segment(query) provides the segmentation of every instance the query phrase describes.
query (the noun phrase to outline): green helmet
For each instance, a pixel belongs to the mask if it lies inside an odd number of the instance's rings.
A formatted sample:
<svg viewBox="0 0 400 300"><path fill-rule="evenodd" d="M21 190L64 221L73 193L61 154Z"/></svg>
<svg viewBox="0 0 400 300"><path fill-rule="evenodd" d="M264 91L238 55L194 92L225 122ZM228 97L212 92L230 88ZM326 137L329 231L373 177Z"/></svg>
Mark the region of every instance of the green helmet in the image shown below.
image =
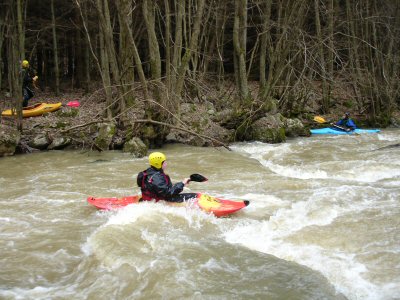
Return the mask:
<svg viewBox="0 0 400 300"><path fill-rule="evenodd" d="M154 167L157 169L161 169L162 167L162 163L166 160L166 156L163 153L159 152L154 152L149 155L149 160L150 166Z"/></svg>

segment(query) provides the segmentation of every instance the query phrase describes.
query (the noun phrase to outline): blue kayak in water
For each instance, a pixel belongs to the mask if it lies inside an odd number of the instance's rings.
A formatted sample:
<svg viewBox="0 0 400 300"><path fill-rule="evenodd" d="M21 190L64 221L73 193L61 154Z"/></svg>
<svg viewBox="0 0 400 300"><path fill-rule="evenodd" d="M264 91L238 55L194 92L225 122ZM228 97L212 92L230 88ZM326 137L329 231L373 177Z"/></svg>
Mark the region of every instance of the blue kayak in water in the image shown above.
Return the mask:
<svg viewBox="0 0 400 300"><path fill-rule="evenodd" d="M326 128L316 129L312 129L310 130L312 134L332 135L343 135L356 134L373 133L377 133L381 131L378 129L356 129L348 132L340 129L329 127Z"/></svg>

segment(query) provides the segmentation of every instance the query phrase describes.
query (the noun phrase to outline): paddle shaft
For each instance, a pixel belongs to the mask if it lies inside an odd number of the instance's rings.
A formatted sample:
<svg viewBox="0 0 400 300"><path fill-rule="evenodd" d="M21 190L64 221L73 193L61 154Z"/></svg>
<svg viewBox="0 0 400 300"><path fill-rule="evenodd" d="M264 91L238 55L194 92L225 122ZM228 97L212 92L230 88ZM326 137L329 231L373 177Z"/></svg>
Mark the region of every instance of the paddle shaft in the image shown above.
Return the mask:
<svg viewBox="0 0 400 300"><path fill-rule="evenodd" d="M349 128L345 128L341 126L335 124L331 124L331 126L339 129L343 131L349 132L350 131L352 130Z"/></svg>

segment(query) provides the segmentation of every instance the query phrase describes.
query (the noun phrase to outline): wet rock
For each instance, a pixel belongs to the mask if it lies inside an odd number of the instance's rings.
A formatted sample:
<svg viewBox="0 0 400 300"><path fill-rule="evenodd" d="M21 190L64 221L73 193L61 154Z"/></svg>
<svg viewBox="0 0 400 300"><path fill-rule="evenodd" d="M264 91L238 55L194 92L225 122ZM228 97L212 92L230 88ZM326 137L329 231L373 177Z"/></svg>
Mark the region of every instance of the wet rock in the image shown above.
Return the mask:
<svg viewBox="0 0 400 300"><path fill-rule="evenodd" d="M123 149L124 143L125 145L125 141L124 137L117 135L119 136L114 136L111 144L111 149L118 150Z"/></svg>
<svg viewBox="0 0 400 300"><path fill-rule="evenodd" d="M212 109L212 105L210 102L208 106L197 106L186 103L181 106L181 120L187 125L186 129L190 129L193 133L188 132L176 129L172 129L166 137L166 141L172 143L181 143L196 146L208 146L212 145L217 146L221 145L212 139L214 139L224 143L231 141L234 130L227 129L214 122L211 118L210 110Z"/></svg>
<svg viewBox="0 0 400 300"><path fill-rule="evenodd" d="M383 150L396 148L400 148L400 143L396 143L398 144L394 144L382 147L374 150L374 151Z"/></svg>
<svg viewBox="0 0 400 300"><path fill-rule="evenodd" d="M148 148L140 138L134 137L125 143L123 147L123 152L128 152L132 154L133 154L134 157L139 158L146 156Z"/></svg>
<svg viewBox="0 0 400 300"><path fill-rule="evenodd" d="M308 136L312 135L311 134L310 130L304 126L302 122L298 119L297 118L293 119L285 118L284 121L285 135L288 137Z"/></svg>
<svg viewBox="0 0 400 300"><path fill-rule="evenodd" d="M47 135L45 134L37 134L28 144L29 146L33 148L43 150L47 148L51 143L51 141Z"/></svg>
<svg viewBox="0 0 400 300"><path fill-rule="evenodd" d="M69 137L60 136L54 138L51 143L47 148L47 149L52 150L57 150L62 149L66 147L71 144L71 138Z"/></svg>
<svg viewBox="0 0 400 300"><path fill-rule="evenodd" d="M274 115L269 115L258 120L252 124L249 132L246 137L246 139L251 140L255 140L268 143L280 143L285 141L286 139L284 124L282 120L283 118L279 113Z"/></svg>
<svg viewBox="0 0 400 300"><path fill-rule="evenodd" d="M39 152L42 150L29 146L27 142L21 139L19 144L17 146L15 154L16 153L24 154L28 153Z"/></svg>
<svg viewBox="0 0 400 300"><path fill-rule="evenodd" d="M224 124L228 123L231 117L234 113L234 110L232 109L226 109L221 111L220 111L213 115L212 118L213 121L218 122L222 124Z"/></svg>
<svg viewBox="0 0 400 300"><path fill-rule="evenodd" d="M400 118L393 117L390 119L390 123L391 127L398 128L400 128Z"/></svg>
<svg viewBox="0 0 400 300"><path fill-rule="evenodd" d="M103 150L108 150L110 147L110 145L116 132L116 125L113 123L100 123L102 124L98 124L98 135L95 140L95 144L98 149Z"/></svg>
<svg viewBox="0 0 400 300"><path fill-rule="evenodd" d="M3 156L9 156L14 155L17 146L19 142L21 137L20 132L16 129L12 127L4 126L3 125L0 129L0 157Z"/></svg>

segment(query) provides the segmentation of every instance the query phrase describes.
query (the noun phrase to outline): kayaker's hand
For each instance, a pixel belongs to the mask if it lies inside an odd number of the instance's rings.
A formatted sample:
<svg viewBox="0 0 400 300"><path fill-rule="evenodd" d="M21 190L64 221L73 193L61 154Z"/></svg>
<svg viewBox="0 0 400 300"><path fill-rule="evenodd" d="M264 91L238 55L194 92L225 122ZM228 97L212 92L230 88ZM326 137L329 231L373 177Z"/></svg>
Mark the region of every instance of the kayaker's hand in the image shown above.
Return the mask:
<svg viewBox="0 0 400 300"><path fill-rule="evenodd" d="M186 178L182 181L185 186L188 184L189 184L190 180L190 178Z"/></svg>
<svg viewBox="0 0 400 300"><path fill-rule="evenodd" d="M348 128L347 127L346 132L350 132L352 130Z"/></svg>

